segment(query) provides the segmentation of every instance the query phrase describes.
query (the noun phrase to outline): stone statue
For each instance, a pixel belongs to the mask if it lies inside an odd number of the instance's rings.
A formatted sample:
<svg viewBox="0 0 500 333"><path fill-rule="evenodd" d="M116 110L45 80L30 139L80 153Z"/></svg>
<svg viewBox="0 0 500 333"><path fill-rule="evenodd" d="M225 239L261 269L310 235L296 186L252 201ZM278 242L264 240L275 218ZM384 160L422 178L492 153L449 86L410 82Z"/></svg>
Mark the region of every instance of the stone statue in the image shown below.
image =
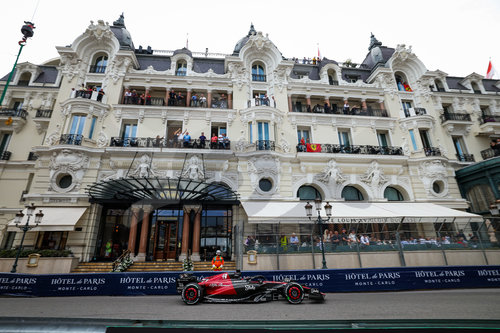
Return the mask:
<svg viewBox="0 0 500 333"><path fill-rule="evenodd" d="M199 181L204 179L204 174L202 168L201 162L197 156L192 156L189 160L186 169L183 171L182 176L186 178L188 178L192 180Z"/></svg>

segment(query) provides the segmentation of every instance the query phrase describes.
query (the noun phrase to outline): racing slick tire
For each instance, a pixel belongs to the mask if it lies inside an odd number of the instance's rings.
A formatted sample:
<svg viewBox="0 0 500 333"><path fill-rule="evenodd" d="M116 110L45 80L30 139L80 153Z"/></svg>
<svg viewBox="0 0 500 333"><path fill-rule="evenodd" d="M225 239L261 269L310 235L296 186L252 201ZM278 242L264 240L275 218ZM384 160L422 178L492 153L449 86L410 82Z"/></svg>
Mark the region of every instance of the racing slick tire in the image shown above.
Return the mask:
<svg viewBox="0 0 500 333"><path fill-rule="evenodd" d="M291 282L286 285L285 290L285 297L289 303L294 304L299 304L303 301L305 294L304 290L300 284L295 282Z"/></svg>
<svg viewBox="0 0 500 333"><path fill-rule="evenodd" d="M185 304L190 305L194 305L200 303L203 299L203 290L198 284L193 282L194 283L189 283L183 288L181 296Z"/></svg>

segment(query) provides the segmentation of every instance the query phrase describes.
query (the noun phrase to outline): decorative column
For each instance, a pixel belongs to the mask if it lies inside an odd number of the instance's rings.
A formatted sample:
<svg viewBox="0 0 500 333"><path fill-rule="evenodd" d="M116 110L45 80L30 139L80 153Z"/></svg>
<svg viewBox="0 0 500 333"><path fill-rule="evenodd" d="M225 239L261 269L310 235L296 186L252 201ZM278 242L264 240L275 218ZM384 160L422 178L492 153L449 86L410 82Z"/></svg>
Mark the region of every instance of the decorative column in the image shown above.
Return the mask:
<svg viewBox="0 0 500 333"><path fill-rule="evenodd" d="M202 207L200 206L191 206L191 208L194 212L195 214L193 230L192 247L192 254L191 259L194 261L200 261L200 245L201 225L201 221Z"/></svg>
<svg viewBox="0 0 500 333"><path fill-rule="evenodd" d="M292 96L290 95L288 95L288 102L289 112L293 112Z"/></svg>
<svg viewBox="0 0 500 333"><path fill-rule="evenodd" d="M186 107L189 107L190 106L191 98L192 90L190 89L187 90L186 101Z"/></svg>
<svg viewBox="0 0 500 333"><path fill-rule="evenodd" d="M130 229L129 233L128 250L130 250L131 254L134 255L135 253L135 248L137 233L137 227L139 215L141 211L141 207L137 206L133 206L131 207L132 215Z"/></svg>
<svg viewBox="0 0 500 333"><path fill-rule="evenodd" d="M208 108L211 108L212 107L211 102L212 104L212 92L211 90L207 90L207 104Z"/></svg>
<svg viewBox="0 0 500 333"><path fill-rule="evenodd" d="M146 252L148 239L149 225L149 220L150 214L153 210L153 207L149 205L143 207L143 212L142 225L140 237L140 241L138 254L135 258L135 260L139 262L143 262L146 261Z"/></svg>
<svg viewBox="0 0 500 333"><path fill-rule="evenodd" d="M187 258L188 255L190 234L190 207L184 205L183 212L184 210L183 219L182 241L181 253L179 257L180 262L181 261Z"/></svg>
<svg viewBox="0 0 500 333"><path fill-rule="evenodd" d="M231 109L233 108L232 99L232 90L228 90L227 92L228 98L228 108Z"/></svg>

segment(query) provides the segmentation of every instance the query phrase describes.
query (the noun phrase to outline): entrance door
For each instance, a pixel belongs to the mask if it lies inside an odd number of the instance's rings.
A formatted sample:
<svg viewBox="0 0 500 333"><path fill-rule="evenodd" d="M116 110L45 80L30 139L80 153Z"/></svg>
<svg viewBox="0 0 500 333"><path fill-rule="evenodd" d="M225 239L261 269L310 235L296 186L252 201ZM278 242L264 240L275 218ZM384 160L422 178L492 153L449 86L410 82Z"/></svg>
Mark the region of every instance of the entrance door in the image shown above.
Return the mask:
<svg viewBox="0 0 500 333"><path fill-rule="evenodd" d="M159 260L176 259L176 255L177 233L178 224L177 220L158 220L157 225L155 239L155 244L154 259Z"/></svg>

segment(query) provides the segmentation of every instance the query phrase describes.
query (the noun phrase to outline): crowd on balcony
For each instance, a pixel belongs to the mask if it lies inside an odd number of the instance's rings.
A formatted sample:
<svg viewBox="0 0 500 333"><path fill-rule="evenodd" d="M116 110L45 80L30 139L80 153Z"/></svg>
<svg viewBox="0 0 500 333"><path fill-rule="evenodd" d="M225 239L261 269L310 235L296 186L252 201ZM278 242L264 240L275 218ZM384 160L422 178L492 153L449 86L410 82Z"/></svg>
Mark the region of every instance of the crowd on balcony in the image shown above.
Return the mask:
<svg viewBox="0 0 500 333"><path fill-rule="evenodd" d="M172 89L168 93L166 106L180 106L201 107L205 108L209 107L214 108L219 108L228 109L228 100L226 94L220 94L220 96L214 96L211 100L210 107L207 98L203 93L194 93L187 101L188 97L181 92L177 92ZM147 89L145 93L140 93L133 89L126 89L123 98L123 104L144 105L155 105L164 106L165 102L163 98L151 97L150 93Z"/></svg>
<svg viewBox="0 0 500 333"><path fill-rule="evenodd" d="M500 156L500 138L496 139L493 139L490 143L490 148L493 150L494 156Z"/></svg>
<svg viewBox="0 0 500 333"><path fill-rule="evenodd" d="M291 60L298 64L305 64L314 65L318 64L318 66L321 62L321 58L318 56L319 57L314 57L311 59L310 57L308 58L305 57L301 60L295 57L291 58Z"/></svg>
<svg viewBox="0 0 500 333"><path fill-rule="evenodd" d="M77 90L74 88L72 88L71 96L69 97L73 98L77 98L77 97L95 100L99 102L102 102L102 100L105 94L103 88L99 88L95 86L90 86L86 87L83 83L80 88Z"/></svg>

